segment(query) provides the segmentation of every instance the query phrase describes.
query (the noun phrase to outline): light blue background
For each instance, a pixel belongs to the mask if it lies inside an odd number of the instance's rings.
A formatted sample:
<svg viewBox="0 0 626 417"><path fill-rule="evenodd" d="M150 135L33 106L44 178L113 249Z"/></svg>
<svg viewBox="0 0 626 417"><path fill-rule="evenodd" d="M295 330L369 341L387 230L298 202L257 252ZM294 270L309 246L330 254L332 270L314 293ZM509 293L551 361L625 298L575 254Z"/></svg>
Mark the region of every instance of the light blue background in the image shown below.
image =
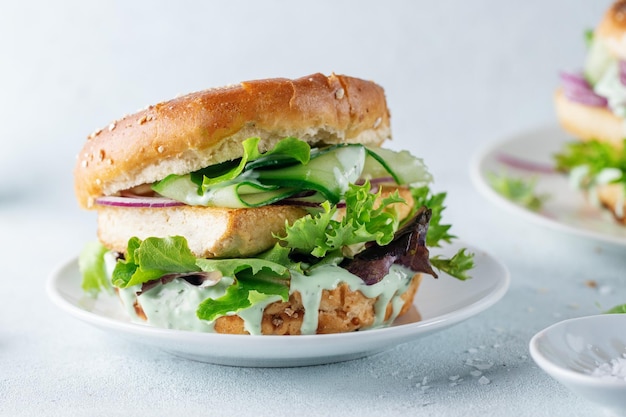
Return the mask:
<svg viewBox="0 0 626 417"><path fill-rule="evenodd" d="M609 2L587 0L515 1L231 1L225 2L161 1L42 1L0 2L0 273L0 415L182 415L277 415L572 416L597 416L599 411L556 383L534 365L526 348L532 334L563 318L597 313L600 307L626 302L625 249L590 242L535 226L492 206L474 190L467 175L470 158L479 148L526 129L556 123L551 100L559 69L578 69L584 55L583 31L597 23ZM117 338L76 321L53 306L45 296L44 282L55 266L77 253L95 234L95 214L78 210L71 185L74 159L88 134L126 113L182 93L257 78L302 76L316 71L347 74L376 81L385 88L392 115L393 149L408 149L425 159L436 179L434 189L449 191L447 218L460 238L479 246L507 264L512 274L512 288L502 301L489 310L453 328L367 359L311 368L265 370L228 368L186 361ZM492 382L482 386L469 373L468 359L485 359L495 364L484 375ZM599 292L583 284L593 278L606 290ZM449 378L458 375L464 379L454 386Z"/></svg>

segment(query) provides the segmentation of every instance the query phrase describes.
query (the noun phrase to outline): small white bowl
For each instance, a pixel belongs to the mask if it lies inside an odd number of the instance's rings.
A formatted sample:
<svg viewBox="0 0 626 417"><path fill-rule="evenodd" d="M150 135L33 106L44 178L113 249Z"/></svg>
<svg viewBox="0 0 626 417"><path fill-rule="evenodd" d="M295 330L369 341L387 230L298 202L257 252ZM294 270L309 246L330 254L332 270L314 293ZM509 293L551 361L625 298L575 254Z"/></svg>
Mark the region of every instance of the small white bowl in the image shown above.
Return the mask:
<svg viewBox="0 0 626 417"><path fill-rule="evenodd" d="M531 339L529 347L531 356L540 368L572 391L601 406L609 416L626 416L626 382L625 378L592 375L600 365L616 360L626 353L626 314L603 314L566 320L553 325L539 332Z"/></svg>

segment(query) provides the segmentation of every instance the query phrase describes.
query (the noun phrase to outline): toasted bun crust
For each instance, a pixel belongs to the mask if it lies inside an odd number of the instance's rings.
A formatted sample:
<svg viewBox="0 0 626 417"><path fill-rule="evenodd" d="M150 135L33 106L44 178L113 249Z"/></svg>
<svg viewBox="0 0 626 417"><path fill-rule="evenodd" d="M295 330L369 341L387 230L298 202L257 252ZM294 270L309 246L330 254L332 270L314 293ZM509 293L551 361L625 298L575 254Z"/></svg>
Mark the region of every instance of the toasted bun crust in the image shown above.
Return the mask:
<svg viewBox="0 0 626 417"><path fill-rule="evenodd" d="M603 42L611 55L620 59L626 59L626 0L621 0L615 2L605 13L602 19L594 32L595 38Z"/></svg>
<svg viewBox="0 0 626 417"><path fill-rule="evenodd" d="M78 156L75 171L75 191L79 204L85 208L92 208L95 198L104 195L112 195L135 186L159 180L170 174L185 174L213 164L241 157L241 142L250 137L261 137L260 148L271 148L276 141L288 136L295 136L312 144L359 143L378 145L390 137L389 115L383 89L375 83L341 75L314 74L298 79L271 79L243 82L237 85L197 92L151 106L144 110L116 121L91 135Z"/></svg>
<svg viewBox="0 0 626 417"><path fill-rule="evenodd" d="M318 323L317 334L341 333L350 332L371 326L374 322L375 316L375 304L377 299L364 296L360 291L352 291L347 284L340 284L335 290L323 290L318 315ZM299 335L305 312L299 292L295 291L286 302L276 302L268 305L264 311L261 327L263 335ZM244 325L243 319L236 315L222 316L216 320L214 329L217 333L232 334L247 334ZM422 279L422 274L415 274L408 288L401 298L404 302L399 315L405 314L412 307L414 298ZM134 304L137 315L145 320L145 315L140 305ZM390 302L386 308L385 320L390 319L393 310Z"/></svg>
<svg viewBox="0 0 626 417"><path fill-rule="evenodd" d="M626 33L626 0L620 0L613 3L613 5L605 12L604 16L595 31L595 35L601 38L606 39L612 38L621 40L621 39Z"/></svg>
<svg viewBox="0 0 626 417"><path fill-rule="evenodd" d="M554 98L557 117L563 129L577 138L583 140L589 140L593 139L608 142L620 149L623 145L623 141L626 136L625 131L625 121L615 115L609 109L588 106L568 100L559 88L555 94Z"/></svg>

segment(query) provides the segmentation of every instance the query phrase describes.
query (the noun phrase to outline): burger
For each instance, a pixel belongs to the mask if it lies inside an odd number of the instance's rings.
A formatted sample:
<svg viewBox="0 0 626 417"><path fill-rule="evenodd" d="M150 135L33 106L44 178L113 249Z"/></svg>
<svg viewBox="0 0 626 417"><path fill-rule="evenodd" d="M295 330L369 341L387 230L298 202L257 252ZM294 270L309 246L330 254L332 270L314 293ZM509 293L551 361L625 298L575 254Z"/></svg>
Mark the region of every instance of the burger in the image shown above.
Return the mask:
<svg viewBox="0 0 626 417"><path fill-rule="evenodd" d="M576 73L561 73L561 85L555 95L556 113L562 127L576 139L556 155L557 168L569 174L572 184L586 192L592 202L606 207L619 223L626 224L625 208L626 164L626 152L623 147L626 136L626 1L617 1L608 10L596 30L586 32L588 51L583 71Z"/></svg>
<svg viewBox="0 0 626 417"><path fill-rule="evenodd" d="M75 171L75 192L80 206L97 212L98 240L86 245L79 258L83 290L96 297L103 291L117 294L131 321L164 328L222 333L287 335L347 332L387 326L411 308L423 274L437 277L436 269L465 280L473 264L472 254L463 249L450 258L430 255L428 248L453 240L449 226L441 222L445 193L430 192L432 178L422 160L408 153L380 147L390 136L390 118L383 89L375 83L347 76L315 74L297 79L264 79L185 95L126 116L91 134L78 156Z"/></svg>

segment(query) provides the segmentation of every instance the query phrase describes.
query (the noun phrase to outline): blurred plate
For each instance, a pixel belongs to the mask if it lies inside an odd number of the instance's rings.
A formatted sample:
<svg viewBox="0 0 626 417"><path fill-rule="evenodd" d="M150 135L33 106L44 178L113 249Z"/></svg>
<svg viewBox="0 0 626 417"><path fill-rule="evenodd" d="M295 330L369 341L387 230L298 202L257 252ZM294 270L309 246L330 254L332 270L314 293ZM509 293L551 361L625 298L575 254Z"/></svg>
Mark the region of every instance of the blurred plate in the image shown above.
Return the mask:
<svg viewBox="0 0 626 417"><path fill-rule="evenodd" d="M582 192L571 187L565 174L555 172L553 155L562 150L565 143L574 140L559 128L555 126L522 133L497 143L477 153L471 164L471 177L476 188L489 200L514 214L540 225L564 232L618 245L626 245L626 228L617 223L608 211L589 203ZM512 177L536 181L536 194L547 196L539 211L534 211L509 200L491 188L488 177L490 173L499 175L504 173Z"/></svg>
<svg viewBox="0 0 626 417"><path fill-rule="evenodd" d="M505 294L509 285L509 273L503 265L487 254L471 246L458 243L440 249L441 253L451 256L460 247L466 247L475 254L475 269L471 271L472 279L461 281L443 274L437 280L425 275L415 300L415 308L397 320L391 327L343 334L293 336L269 336L229 335L165 329L130 322L116 297L108 294L102 294L96 299L86 296L81 289L81 279L76 259L71 260L52 275L48 282L48 294L55 304L73 316L99 328L144 344L154 346L178 356L200 361L233 366L276 367L315 365L355 359L371 355L446 328L473 316L493 305Z"/></svg>

